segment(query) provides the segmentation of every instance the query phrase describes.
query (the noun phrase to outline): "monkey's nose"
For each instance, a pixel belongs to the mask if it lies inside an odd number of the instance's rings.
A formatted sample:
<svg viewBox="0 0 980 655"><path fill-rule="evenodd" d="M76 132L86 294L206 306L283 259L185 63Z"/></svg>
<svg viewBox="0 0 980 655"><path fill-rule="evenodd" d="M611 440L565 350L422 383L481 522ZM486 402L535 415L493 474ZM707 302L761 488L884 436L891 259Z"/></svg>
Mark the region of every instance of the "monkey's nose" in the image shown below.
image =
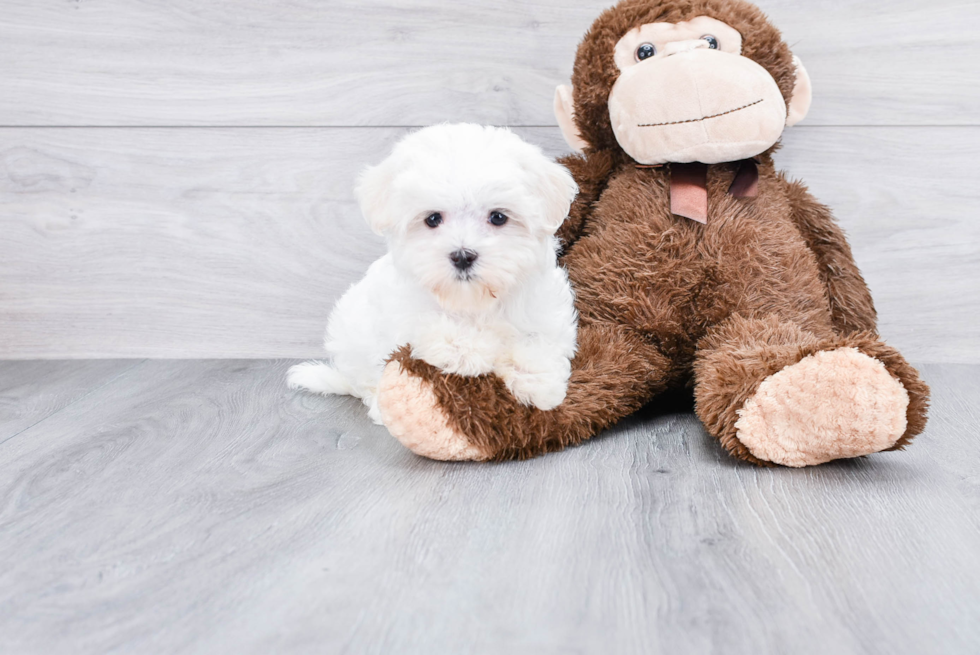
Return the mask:
<svg viewBox="0 0 980 655"><path fill-rule="evenodd" d="M472 250L463 248L455 251L448 256L457 270L464 271L472 267L473 263L478 259L478 253Z"/></svg>
<svg viewBox="0 0 980 655"><path fill-rule="evenodd" d="M660 54L665 57L702 48L710 48L709 44L703 39L694 39L690 40L678 41L667 43Z"/></svg>

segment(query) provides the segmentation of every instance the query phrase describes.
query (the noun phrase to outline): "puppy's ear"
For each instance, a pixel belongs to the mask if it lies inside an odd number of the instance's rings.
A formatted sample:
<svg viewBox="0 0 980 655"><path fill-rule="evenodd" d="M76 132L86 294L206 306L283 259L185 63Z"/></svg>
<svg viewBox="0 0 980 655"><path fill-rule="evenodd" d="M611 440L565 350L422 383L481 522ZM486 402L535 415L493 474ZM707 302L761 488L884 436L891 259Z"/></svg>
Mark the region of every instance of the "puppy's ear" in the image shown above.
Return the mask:
<svg viewBox="0 0 980 655"><path fill-rule="evenodd" d="M390 157L377 165L368 167L360 174L355 184L354 193L360 207L362 214L370 228L378 235L383 236L396 224L396 216L391 205L391 189L397 168L393 165Z"/></svg>
<svg viewBox="0 0 980 655"><path fill-rule="evenodd" d="M567 217L571 206L579 190L577 184L569 171L563 166L542 156L538 165L538 188L532 190L538 195L542 202L543 215L545 223L544 227L551 233L555 233Z"/></svg>

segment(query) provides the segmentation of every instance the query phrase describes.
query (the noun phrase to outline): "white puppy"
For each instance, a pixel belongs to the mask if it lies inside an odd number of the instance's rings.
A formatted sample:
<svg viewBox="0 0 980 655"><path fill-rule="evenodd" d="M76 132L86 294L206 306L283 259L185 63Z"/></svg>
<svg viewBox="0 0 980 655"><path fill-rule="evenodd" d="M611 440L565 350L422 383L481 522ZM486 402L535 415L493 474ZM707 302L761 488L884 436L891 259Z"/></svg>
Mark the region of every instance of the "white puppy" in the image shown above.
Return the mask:
<svg viewBox="0 0 980 655"><path fill-rule="evenodd" d="M447 372L468 376L496 373L520 402L548 411L563 401L576 345L576 318L572 292L563 269L557 265L555 233L567 215L578 188L569 172L507 129L467 124L429 126L405 137L386 160L361 174L355 192L369 227L386 238L390 252L372 264L364 278L349 289L335 307L329 321L325 343L330 364L311 362L291 367L287 384L323 394L350 394L363 399L374 422L381 423L375 393L387 359L400 345L411 344L413 355Z"/></svg>

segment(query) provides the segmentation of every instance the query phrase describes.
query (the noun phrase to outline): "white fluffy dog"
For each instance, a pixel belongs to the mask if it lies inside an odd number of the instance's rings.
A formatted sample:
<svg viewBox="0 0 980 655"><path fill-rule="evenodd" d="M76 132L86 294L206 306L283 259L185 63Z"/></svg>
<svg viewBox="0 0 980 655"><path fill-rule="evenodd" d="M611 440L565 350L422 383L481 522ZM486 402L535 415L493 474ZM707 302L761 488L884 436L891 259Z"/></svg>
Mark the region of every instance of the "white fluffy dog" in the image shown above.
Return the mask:
<svg viewBox="0 0 980 655"><path fill-rule="evenodd" d="M413 355L449 373L472 376L495 372L519 401L549 411L564 399L576 344L576 314L566 272L557 265L555 233L567 215L578 188L568 171L506 129L467 124L430 126L406 136L387 159L361 174L355 192L369 227L386 238L390 252L372 264L364 278L349 289L335 307L329 320L325 344L331 363L304 363L290 368L287 384L323 394L350 394L362 399L375 423L382 422L375 393L387 359L400 345L411 344Z"/></svg>

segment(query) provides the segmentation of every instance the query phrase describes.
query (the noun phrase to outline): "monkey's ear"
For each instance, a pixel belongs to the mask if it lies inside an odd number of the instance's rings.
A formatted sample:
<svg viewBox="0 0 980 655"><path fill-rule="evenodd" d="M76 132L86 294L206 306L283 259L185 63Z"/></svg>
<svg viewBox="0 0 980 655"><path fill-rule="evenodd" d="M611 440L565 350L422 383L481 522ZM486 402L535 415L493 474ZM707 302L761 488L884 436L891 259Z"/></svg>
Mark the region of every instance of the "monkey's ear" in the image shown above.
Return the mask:
<svg viewBox="0 0 980 655"><path fill-rule="evenodd" d="M574 108L572 92L572 87L565 85L559 85L556 89L554 100L554 112L560 129L567 143L575 152L582 153L589 144L580 135L574 121Z"/></svg>
<svg viewBox="0 0 980 655"><path fill-rule="evenodd" d="M804 119L808 112L812 101L812 86L808 73L799 58L794 55L793 59L796 67L796 76L794 88L788 111L786 126L790 127L798 123Z"/></svg>

